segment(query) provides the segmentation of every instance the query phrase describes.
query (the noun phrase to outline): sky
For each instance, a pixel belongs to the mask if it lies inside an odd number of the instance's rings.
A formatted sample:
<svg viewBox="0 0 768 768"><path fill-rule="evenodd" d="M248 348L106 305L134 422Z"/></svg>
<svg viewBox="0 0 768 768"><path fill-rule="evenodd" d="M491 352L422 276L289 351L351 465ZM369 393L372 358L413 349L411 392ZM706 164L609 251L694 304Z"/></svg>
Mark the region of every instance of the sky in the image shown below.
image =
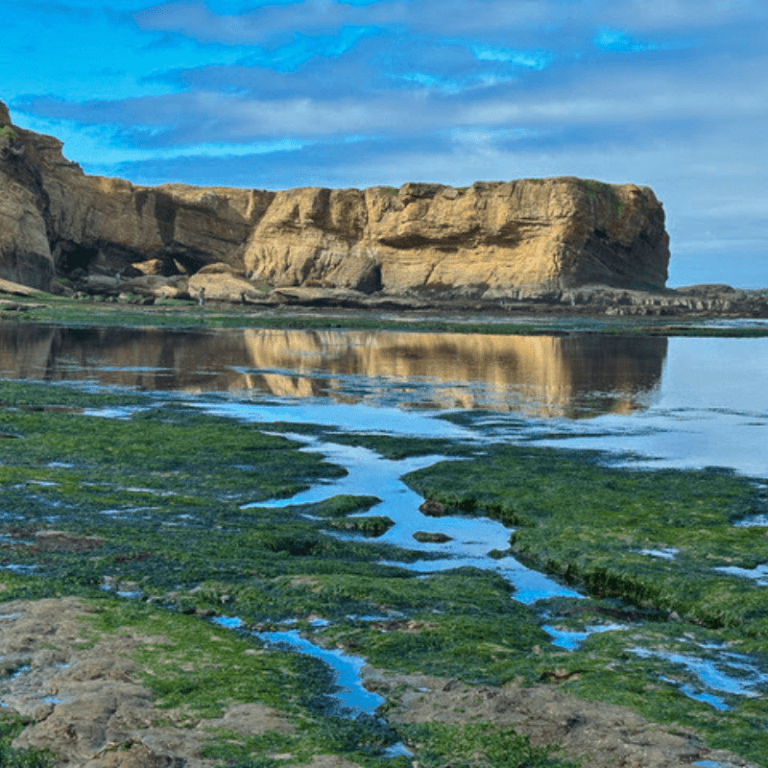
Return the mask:
<svg viewBox="0 0 768 768"><path fill-rule="evenodd" d="M671 244L669 287L713 282L748 288L768 287L768 4L763 0L249 0L185 0L154 5L138 0L0 0L0 95L17 125L61 138L65 155L89 173L126 178L139 185L175 182L278 190L299 186L364 187L422 181L464 186L476 181L571 175L608 182L649 185L664 204Z"/></svg>

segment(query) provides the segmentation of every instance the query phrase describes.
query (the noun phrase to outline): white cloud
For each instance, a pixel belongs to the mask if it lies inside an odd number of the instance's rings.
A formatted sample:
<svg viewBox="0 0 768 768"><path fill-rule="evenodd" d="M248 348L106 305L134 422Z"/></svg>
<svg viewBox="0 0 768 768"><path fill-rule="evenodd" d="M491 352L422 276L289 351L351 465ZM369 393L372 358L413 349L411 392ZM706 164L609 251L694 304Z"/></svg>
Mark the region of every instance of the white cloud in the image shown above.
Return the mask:
<svg viewBox="0 0 768 768"><path fill-rule="evenodd" d="M528 69L541 70L551 61L552 55L543 51L530 51L499 48L486 45L473 45L470 49L479 61L492 61L508 63Z"/></svg>

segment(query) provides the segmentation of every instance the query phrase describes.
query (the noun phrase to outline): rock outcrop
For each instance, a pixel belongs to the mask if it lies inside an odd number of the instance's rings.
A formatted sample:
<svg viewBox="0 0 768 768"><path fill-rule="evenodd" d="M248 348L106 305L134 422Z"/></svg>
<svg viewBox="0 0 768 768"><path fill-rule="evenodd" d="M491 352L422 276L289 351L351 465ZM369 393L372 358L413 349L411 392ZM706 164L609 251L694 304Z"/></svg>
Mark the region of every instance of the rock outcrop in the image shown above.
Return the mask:
<svg viewBox="0 0 768 768"><path fill-rule="evenodd" d="M669 253L663 210L650 189L631 185L615 186L572 178L552 178L475 184L465 189L429 184L406 184L398 190L381 187L359 190L298 189L278 193L252 233L245 254L245 266L256 278L277 286L314 285L360 290L491 299L541 294L592 283L629 288L662 288L666 282Z"/></svg>
<svg viewBox="0 0 768 768"><path fill-rule="evenodd" d="M111 275L193 275L208 264L221 263L247 275L251 283L275 287L318 287L410 296L495 299L540 296L592 283L628 289L663 289L666 280L669 250L662 206L649 188L632 185L610 185L571 177L483 183L460 189L436 184L407 184L398 189L383 187L341 190L306 188L276 192L169 184L153 188L137 186L123 180L89 176L63 156L61 141L12 126L7 108L0 102L0 277L45 290L54 276L80 276L101 271ZM238 284L239 296L248 291Z"/></svg>

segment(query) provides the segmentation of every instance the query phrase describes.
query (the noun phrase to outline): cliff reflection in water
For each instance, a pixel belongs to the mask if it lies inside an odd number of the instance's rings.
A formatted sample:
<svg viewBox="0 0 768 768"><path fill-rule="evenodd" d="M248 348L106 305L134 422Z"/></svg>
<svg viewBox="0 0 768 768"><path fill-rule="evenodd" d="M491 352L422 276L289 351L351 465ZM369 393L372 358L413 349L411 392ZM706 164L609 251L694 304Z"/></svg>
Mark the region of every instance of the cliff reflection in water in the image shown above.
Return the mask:
<svg viewBox="0 0 768 768"><path fill-rule="evenodd" d="M601 336L596 334L557 336L501 336L396 332L243 330L237 331L171 331L159 329L79 329L0 323L0 374L5 378L43 379L48 381L91 380L110 385L193 392L249 390L284 397L326 397L345 402L383 402L426 407L459 407L522 411L525 415L583 417L609 412L625 413L648 406L658 388L667 349L666 338Z"/></svg>

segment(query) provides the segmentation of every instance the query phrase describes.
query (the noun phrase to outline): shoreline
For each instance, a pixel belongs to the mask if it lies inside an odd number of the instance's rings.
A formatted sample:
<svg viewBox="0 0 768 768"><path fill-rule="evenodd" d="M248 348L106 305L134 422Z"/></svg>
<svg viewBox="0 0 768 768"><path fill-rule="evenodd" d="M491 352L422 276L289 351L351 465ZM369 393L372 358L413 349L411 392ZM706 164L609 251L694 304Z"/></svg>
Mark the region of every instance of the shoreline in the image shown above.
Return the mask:
<svg viewBox="0 0 768 768"><path fill-rule="evenodd" d="M236 303L225 301L207 301L203 307L193 300L132 295L113 296L106 294L63 296L41 292L0 280L0 321L6 320L79 326L150 326L176 328L268 328L362 330L408 330L463 333L501 334L602 333L630 335L691 336L768 336L768 291L750 291L750 302L764 301L766 313L750 312L744 302L732 302L729 310L708 308L695 309L675 303L675 295L667 296L668 305L655 304L658 294L644 294L633 304L585 302L571 305L562 302L524 300L499 302L391 297L335 297L312 289L274 290L260 302Z"/></svg>

